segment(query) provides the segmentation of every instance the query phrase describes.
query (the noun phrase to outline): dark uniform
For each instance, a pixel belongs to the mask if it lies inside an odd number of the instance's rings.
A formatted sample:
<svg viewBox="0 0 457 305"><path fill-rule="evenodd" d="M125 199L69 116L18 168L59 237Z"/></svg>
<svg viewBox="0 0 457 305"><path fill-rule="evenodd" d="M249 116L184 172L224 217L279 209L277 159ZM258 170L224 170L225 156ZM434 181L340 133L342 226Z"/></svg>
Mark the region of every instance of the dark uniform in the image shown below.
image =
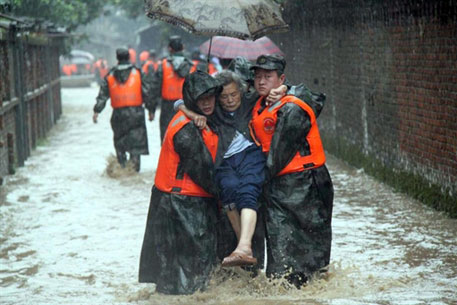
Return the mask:
<svg viewBox="0 0 457 305"><path fill-rule="evenodd" d="M253 118L254 132L259 135L273 132L269 145L266 167L267 182L264 188L264 196L266 201L265 216L268 262L266 271L268 276L285 276L293 283L299 286L305 282L315 272L329 265L332 235L331 230L331 223L333 203L333 185L328 171L325 165L325 154L322 160L323 151L318 135L316 119L322 109L325 95L321 94L315 94L308 90L307 96L302 97L303 101L291 99L287 102L280 103L267 107L260 98L253 112ZM253 68L284 71L285 61L281 58L273 56L260 56ZM273 120L256 120L256 116L261 117L266 112L275 112ZM319 153L313 153L316 147ZM300 160L304 163L299 164Z"/></svg>
<svg viewBox="0 0 457 305"><path fill-rule="evenodd" d="M169 47L172 53L165 59L160 62L156 72L152 75L152 92L157 104L160 102L161 107L160 120L160 132L161 140L163 140L168 124L175 113L173 106L175 101L182 98L182 85L186 76L188 75L193 64L190 59L184 56L182 51L183 47L179 36L172 36L170 39Z"/></svg>
<svg viewBox="0 0 457 305"><path fill-rule="evenodd" d="M245 138L253 142L255 141L251 136L249 124L252 118L252 111L259 97L259 95L253 86L253 74L250 69L251 63L243 57L236 57L232 62L229 68L242 78L248 85L242 96L242 101L239 107L232 115L224 111L218 102L213 119L220 127L218 128L220 135L220 151L222 155L216 159L216 168L221 163L223 155L227 150L237 131L242 134ZM225 215L221 213L218 226L219 238L218 256L223 258L230 254L237 245L237 239ZM260 204L256 227L252 242L253 256L257 258L258 263L254 268L258 268L262 269L264 264L264 221L263 216L265 206ZM289 94L295 95L301 98L305 98L309 96L309 90L302 85L297 86L288 86L289 90ZM224 75L220 73L219 77Z"/></svg>
<svg viewBox="0 0 457 305"><path fill-rule="evenodd" d="M207 286L210 272L217 262L216 251L216 233L217 201L213 196L218 192L214 184L214 161L218 147L218 135L210 128L200 131L180 110L171 120L164 138L151 197L140 261L139 274L139 282L151 282L156 284L157 291L168 294L190 294ZM196 105L197 99L211 90L214 95L221 89L215 79L203 72L197 72L187 77L183 89L183 96L186 107L201 114Z"/></svg>
<svg viewBox="0 0 457 305"><path fill-rule="evenodd" d="M114 144L118 161L124 167L127 160L126 152L130 153L130 158L134 163L136 171L140 171L140 155L145 155L149 154L148 148L147 133L145 123L145 116L144 105L150 112L154 112L155 106L151 101L149 92L150 88L147 82L143 81L144 77L141 71L137 68L129 63L129 54L127 49L119 49L116 51L119 64L111 69L108 74L103 80L101 84L99 93L96 99L96 104L93 109L95 113L100 113L104 108L108 99L111 98L111 103L113 107L113 113L110 121L114 136ZM130 90L128 94L122 95L122 90Z"/></svg>

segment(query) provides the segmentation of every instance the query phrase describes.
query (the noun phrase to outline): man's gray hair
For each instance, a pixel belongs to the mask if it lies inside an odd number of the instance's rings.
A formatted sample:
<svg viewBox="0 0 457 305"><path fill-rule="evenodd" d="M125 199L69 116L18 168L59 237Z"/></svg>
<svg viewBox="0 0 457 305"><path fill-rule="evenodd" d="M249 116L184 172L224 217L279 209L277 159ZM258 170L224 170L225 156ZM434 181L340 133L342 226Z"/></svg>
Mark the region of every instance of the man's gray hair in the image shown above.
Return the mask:
<svg viewBox="0 0 457 305"><path fill-rule="evenodd" d="M231 83L235 83L238 87L240 93L244 93L247 87L247 85L243 79L237 74L232 71L228 70L224 70L218 73L217 73L215 77L220 83L223 86L229 85Z"/></svg>

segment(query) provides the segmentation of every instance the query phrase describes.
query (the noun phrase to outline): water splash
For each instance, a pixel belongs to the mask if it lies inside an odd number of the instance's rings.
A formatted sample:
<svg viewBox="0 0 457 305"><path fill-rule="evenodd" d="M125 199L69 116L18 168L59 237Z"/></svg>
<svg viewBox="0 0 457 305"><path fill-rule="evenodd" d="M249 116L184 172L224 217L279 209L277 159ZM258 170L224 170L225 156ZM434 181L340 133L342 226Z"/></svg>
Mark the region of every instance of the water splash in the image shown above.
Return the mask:
<svg viewBox="0 0 457 305"><path fill-rule="evenodd" d="M127 162L125 167L121 167L121 166L118 162L116 157L115 156L111 154L107 159L107 166L105 172L105 174L109 177L116 179L126 177L130 177L136 175L137 173L134 168L134 166L132 162Z"/></svg>

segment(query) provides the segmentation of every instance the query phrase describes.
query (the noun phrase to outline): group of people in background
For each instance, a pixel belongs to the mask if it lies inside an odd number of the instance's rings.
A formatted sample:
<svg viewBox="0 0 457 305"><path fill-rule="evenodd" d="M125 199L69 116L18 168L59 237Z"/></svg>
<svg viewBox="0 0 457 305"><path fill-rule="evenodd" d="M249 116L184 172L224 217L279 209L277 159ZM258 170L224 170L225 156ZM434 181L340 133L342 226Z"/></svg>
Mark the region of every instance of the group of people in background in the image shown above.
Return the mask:
<svg viewBox="0 0 457 305"><path fill-rule="evenodd" d="M113 109L111 123L117 160L122 167L129 161L133 163L136 170L140 171L140 156L148 153L148 147L145 120L145 108L150 121L154 120L156 108L160 105L160 124L161 150L151 194L139 266L139 281L143 283L155 283L158 292L169 294L190 294L207 286L213 270L219 265L226 268L240 266L256 273L263 269L270 278L283 277L298 288L306 283L316 274L327 271L330 259L333 188L330 176L325 164L326 159L316 120L325 102L325 95L313 92L302 84L292 85L287 80L285 74L286 61L282 56L263 54L253 63L240 57L231 60L222 71L195 55L189 59L184 53L184 46L179 35L169 38L168 56L158 61L154 49L140 54L141 68L132 63L132 52L127 48L119 48L116 52L118 63L102 78L92 118L95 123L109 98Z"/></svg>

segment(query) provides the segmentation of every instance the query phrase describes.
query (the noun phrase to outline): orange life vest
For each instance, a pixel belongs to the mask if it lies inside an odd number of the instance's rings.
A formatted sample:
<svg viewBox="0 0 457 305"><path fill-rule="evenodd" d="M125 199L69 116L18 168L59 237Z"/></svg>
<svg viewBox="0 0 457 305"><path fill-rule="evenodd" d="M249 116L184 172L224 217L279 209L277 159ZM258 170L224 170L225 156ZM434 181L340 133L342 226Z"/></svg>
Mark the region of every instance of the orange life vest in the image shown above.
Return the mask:
<svg viewBox="0 0 457 305"><path fill-rule="evenodd" d="M78 72L78 68L76 64L71 64L70 67L71 68L72 74L76 74Z"/></svg>
<svg viewBox="0 0 457 305"><path fill-rule="evenodd" d="M192 60L193 64L190 70L190 73L192 73L196 71L199 61L197 60Z"/></svg>
<svg viewBox="0 0 457 305"><path fill-rule="evenodd" d="M111 102L112 108L118 108L134 106L142 106L142 94L141 77L140 73L136 68L132 68L129 77L125 83L119 83L117 79L112 74L108 75L107 79L109 91Z"/></svg>
<svg viewBox="0 0 457 305"><path fill-rule="evenodd" d="M218 71L217 70L214 65L215 64L209 63L208 67L208 71L204 71L211 75ZM190 70L190 73L196 72L198 64L201 62L197 60L193 60L193 65Z"/></svg>
<svg viewBox="0 0 457 305"><path fill-rule="evenodd" d="M102 80L106 75L107 75L109 71L108 67L104 66L104 67L99 68L99 75Z"/></svg>
<svg viewBox="0 0 457 305"><path fill-rule="evenodd" d="M133 48L129 48L128 50L129 54L129 59L132 64L135 64L136 62L136 58L137 54L135 50Z"/></svg>
<svg viewBox="0 0 457 305"><path fill-rule="evenodd" d="M142 67L142 69L143 73L148 74L149 70L150 65L151 66L153 67L153 71L152 72L156 71L158 66L158 63L151 60L147 60Z"/></svg>
<svg viewBox="0 0 457 305"><path fill-rule="evenodd" d="M209 69L208 74L212 75L217 72L217 70L214 64L210 63L209 65Z"/></svg>
<svg viewBox="0 0 457 305"><path fill-rule="evenodd" d="M197 184L185 173L180 177L178 171L180 160L180 158L174 149L173 138L178 131L191 121L191 120L186 117L182 111L179 111L171 120L166 131L162 145L155 177L155 186L161 191L169 193L173 193L190 196L205 197L213 197ZM203 140L211 155L214 162L216 155L218 140L218 136L208 128L207 128L202 131Z"/></svg>
<svg viewBox="0 0 457 305"><path fill-rule="evenodd" d="M184 81L184 78L180 77L173 69L172 65L168 62L166 58L162 62L162 68L163 72L162 79L162 98L166 100L174 101L182 98L182 89Z"/></svg>
<svg viewBox="0 0 457 305"><path fill-rule="evenodd" d="M65 75L70 76L72 75L74 69L73 69L71 65L67 64L65 65L63 65L62 70Z"/></svg>
<svg viewBox="0 0 457 305"><path fill-rule="evenodd" d="M100 77L102 79L107 75L109 71L108 67L107 62L106 60L102 60L100 59L96 61L93 66L94 70L97 69Z"/></svg>
<svg viewBox="0 0 457 305"><path fill-rule="evenodd" d="M147 51L142 51L139 56L139 60L142 62L145 62L149 57L149 52Z"/></svg>
<svg viewBox="0 0 457 305"><path fill-rule="evenodd" d="M298 151L291 161L279 172L278 176L290 173L297 172L321 166L325 163L325 154L321 140L314 112L307 103L291 95L288 95L283 97L280 101L266 108L259 114L258 112L261 107L262 96L257 102L253 110L252 117L250 124L251 134L254 129L252 136L256 140L257 144L262 146L262 151L267 153L270 149L272 138L274 134L277 121L277 111L286 103L294 103L300 107L309 115L311 122L311 127L306 139L309 145L310 155L304 156L301 156Z"/></svg>

